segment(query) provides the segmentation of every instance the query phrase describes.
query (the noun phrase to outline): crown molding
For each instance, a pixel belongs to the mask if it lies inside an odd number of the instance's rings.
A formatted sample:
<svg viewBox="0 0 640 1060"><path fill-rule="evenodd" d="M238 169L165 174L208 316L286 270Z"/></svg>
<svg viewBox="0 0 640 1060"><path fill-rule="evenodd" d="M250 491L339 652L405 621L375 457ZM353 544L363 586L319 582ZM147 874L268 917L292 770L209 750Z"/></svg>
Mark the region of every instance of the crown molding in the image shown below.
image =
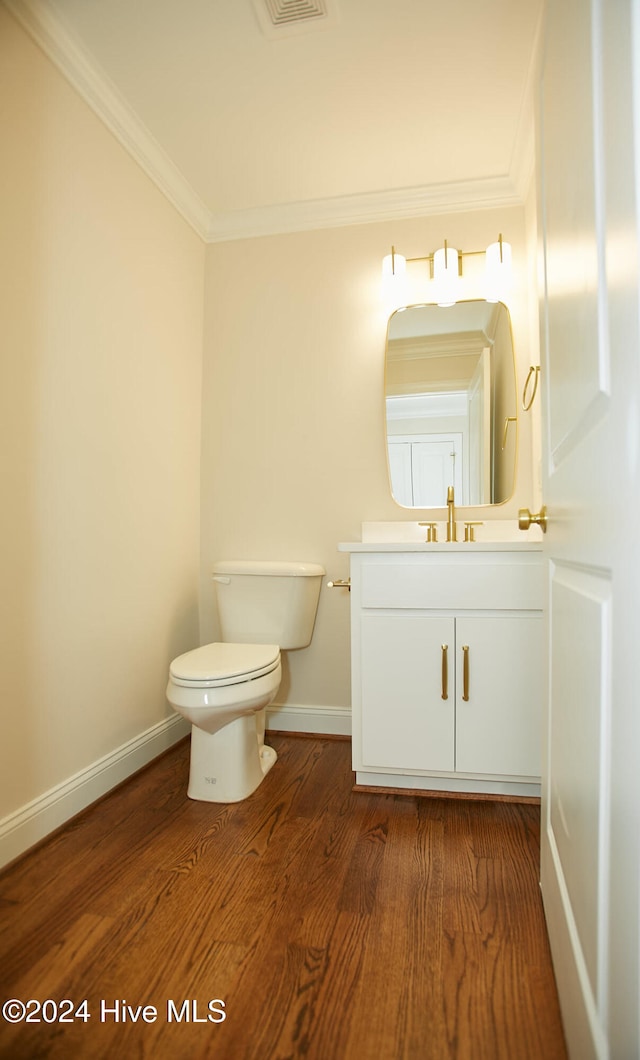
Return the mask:
<svg viewBox="0 0 640 1060"><path fill-rule="evenodd" d="M46 0L2 0L22 26L138 164L202 239L206 239L210 223L209 212L182 174L156 141L107 77L97 69L93 60L63 24Z"/></svg>
<svg viewBox="0 0 640 1060"><path fill-rule="evenodd" d="M170 202L206 243L216 243L249 238L458 212L522 205L524 177L521 172L474 181L428 185L322 199L279 204L226 212L211 212L105 74L98 70L89 54L67 29L47 0L1 0L13 15Z"/></svg>
<svg viewBox="0 0 640 1060"><path fill-rule="evenodd" d="M513 179L513 183L522 202L526 202L535 174L536 153L535 148L535 108L534 103L537 86L540 82L540 70L543 39L544 15L545 4L541 4L534 35L534 44L529 65L520 111L517 131L510 171Z"/></svg>
<svg viewBox="0 0 640 1060"><path fill-rule="evenodd" d="M432 335L427 335L387 340L387 358L390 363L397 361L403 362L417 360L438 359L444 356L448 359L458 356L466 357L477 354L484 347L494 342L482 330Z"/></svg>
<svg viewBox="0 0 640 1060"><path fill-rule="evenodd" d="M211 214L207 241L213 243L254 237L411 218L445 213L462 212L517 205L521 205L523 200L508 176L472 181L396 189L327 199L283 204L232 212Z"/></svg>

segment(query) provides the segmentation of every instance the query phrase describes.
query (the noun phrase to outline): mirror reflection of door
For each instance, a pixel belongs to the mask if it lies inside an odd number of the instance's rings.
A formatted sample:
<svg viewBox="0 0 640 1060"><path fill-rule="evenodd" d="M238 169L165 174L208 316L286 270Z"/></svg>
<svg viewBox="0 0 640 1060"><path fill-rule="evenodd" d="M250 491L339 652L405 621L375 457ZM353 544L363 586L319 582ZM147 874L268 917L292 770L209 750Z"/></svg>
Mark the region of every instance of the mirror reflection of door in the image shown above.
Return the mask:
<svg viewBox="0 0 640 1060"><path fill-rule="evenodd" d="M457 496L462 498L461 467L462 434L453 434L449 436L429 435L424 441L420 436L391 438L388 445L389 463L393 494L398 503L408 507L436 507L440 505L442 496L446 498L448 485L454 484Z"/></svg>
<svg viewBox="0 0 640 1060"><path fill-rule="evenodd" d="M468 466L468 454L464 449L468 435L468 402L465 392L441 393L436 392L393 396L386 397L389 467L393 495L398 503L408 507L437 507L446 502L447 487L454 484L459 503L463 503L463 467Z"/></svg>
<svg viewBox="0 0 640 1060"><path fill-rule="evenodd" d="M496 418L517 416L514 357L509 315L505 305L479 301L463 302L445 309L432 305L412 306L392 314L388 329L385 372L386 425L391 493L398 504L409 508L445 507L448 486L454 485L458 505L482 505L505 502L512 493L515 475L515 445L506 452L501 448L502 428Z"/></svg>

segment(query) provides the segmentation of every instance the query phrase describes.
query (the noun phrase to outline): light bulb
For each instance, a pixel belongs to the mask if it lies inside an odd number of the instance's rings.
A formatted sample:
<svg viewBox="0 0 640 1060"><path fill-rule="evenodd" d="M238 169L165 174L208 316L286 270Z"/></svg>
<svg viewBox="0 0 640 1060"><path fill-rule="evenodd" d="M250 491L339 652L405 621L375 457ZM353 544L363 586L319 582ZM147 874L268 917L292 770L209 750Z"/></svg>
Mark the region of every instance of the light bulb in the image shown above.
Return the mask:
<svg viewBox="0 0 640 1060"><path fill-rule="evenodd" d="M512 250L511 245L501 239L497 242L493 243L487 247L485 258L485 276L486 286L485 297L488 302L494 302L503 301L509 289L512 269Z"/></svg>
<svg viewBox="0 0 640 1060"><path fill-rule="evenodd" d="M384 257L382 265L382 298L387 306L394 309L406 303L406 258L392 249L392 253Z"/></svg>
<svg viewBox="0 0 640 1060"><path fill-rule="evenodd" d="M458 250L445 246L434 253L434 268L435 300L440 307L446 307L454 305L457 300L459 284Z"/></svg>

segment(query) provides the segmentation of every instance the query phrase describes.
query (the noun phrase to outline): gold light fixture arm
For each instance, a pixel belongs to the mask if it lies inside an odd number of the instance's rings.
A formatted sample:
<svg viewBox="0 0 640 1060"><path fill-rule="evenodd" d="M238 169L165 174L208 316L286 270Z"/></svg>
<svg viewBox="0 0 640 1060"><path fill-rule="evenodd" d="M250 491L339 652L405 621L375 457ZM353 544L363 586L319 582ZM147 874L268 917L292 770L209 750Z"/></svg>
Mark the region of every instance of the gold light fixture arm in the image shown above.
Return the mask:
<svg viewBox="0 0 640 1060"><path fill-rule="evenodd" d="M408 257L406 262L415 262L426 261L429 265L429 279L434 280L434 267L435 251L429 254L422 256ZM458 251L458 276L463 277L463 257L485 255L485 251L477 250L479 251ZM447 239L444 243L445 250L449 251Z"/></svg>

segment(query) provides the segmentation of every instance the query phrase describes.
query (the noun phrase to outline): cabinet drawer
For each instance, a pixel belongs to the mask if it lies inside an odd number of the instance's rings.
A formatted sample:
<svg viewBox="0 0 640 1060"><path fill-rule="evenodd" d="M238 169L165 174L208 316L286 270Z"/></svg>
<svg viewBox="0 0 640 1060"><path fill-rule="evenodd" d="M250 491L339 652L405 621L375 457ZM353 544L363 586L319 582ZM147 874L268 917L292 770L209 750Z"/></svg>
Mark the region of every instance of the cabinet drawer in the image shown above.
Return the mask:
<svg viewBox="0 0 640 1060"><path fill-rule="evenodd" d="M468 609L487 610L538 610L543 608L545 587L542 562L523 562L518 559L478 563L475 555L455 562L444 558L432 563L362 563L361 605L366 608Z"/></svg>

